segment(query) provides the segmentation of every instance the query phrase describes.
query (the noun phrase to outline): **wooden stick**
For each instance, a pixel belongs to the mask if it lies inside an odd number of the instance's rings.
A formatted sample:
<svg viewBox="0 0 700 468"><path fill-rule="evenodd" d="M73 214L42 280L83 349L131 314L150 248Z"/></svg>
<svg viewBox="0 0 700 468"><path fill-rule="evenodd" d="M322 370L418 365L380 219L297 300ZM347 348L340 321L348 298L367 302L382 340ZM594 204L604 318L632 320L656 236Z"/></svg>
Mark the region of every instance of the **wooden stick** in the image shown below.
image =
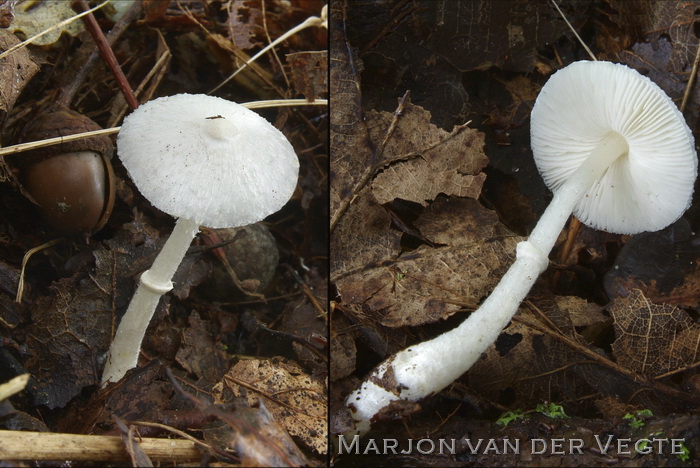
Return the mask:
<svg viewBox="0 0 700 468"><path fill-rule="evenodd" d="M125 98L128 105L134 110L139 106L139 104L127 79L121 68L109 43L100 28L86 1L84 0L77 0L73 3L73 7L83 12L87 12L87 15L83 18L86 27L90 33L101 55L103 60L112 72L116 80L118 86Z"/></svg>
<svg viewBox="0 0 700 468"><path fill-rule="evenodd" d="M50 433L0 430L0 460L49 460L94 461L129 461L130 457L121 438L116 436L83 435ZM177 439L151 438L134 439L153 462L162 461L178 462L191 461L200 461L202 454L192 441Z"/></svg>

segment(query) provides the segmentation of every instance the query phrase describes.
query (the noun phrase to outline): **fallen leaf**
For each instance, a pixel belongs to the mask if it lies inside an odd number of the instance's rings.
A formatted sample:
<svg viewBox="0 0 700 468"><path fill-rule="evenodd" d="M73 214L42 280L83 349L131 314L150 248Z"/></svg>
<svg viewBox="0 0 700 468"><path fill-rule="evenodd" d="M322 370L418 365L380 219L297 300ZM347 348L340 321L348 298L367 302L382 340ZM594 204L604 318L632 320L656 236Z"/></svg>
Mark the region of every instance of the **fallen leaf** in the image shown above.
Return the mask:
<svg viewBox="0 0 700 468"><path fill-rule="evenodd" d="M635 52L650 58L652 54L662 53L665 58L662 72L672 72L678 74L687 72L692 65L695 56L699 41L694 29L695 23L698 19L697 4L683 0L668 0L658 1L636 0L605 0L613 10L608 14L612 21L618 24L624 30L631 30L638 34L641 40L631 49ZM658 50L661 44L656 41L665 36L672 47L665 51ZM623 56L628 55L629 51L622 51ZM653 61L659 64L659 59Z"/></svg>
<svg viewBox="0 0 700 468"><path fill-rule="evenodd" d="M326 389L322 381L307 374L296 364L280 357L269 360L249 359L239 361L213 389L214 400L217 404L230 402L231 394L235 397L245 396L251 406L262 400L278 422L293 436L299 437L304 443L322 455L328 452L326 422L327 406Z"/></svg>
<svg viewBox="0 0 700 468"><path fill-rule="evenodd" d="M438 247L421 246L416 249L344 277L337 280L336 285L344 303L360 304L372 311L383 325L391 327L412 326L439 321L448 317L464 307L475 308L493 289L512 262L516 244L521 238L499 231L498 217L495 213L482 207L476 200L456 198L441 198L428 207L416 223L422 233L435 242L446 245Z"/></svg>
<svg viewBox="0 0 700 468"><path fill-rule="evenodd" d="M309 52L299 52L286 55L291 69L294 86L297 92L302 95L307 99L311 101L328 95L328 51L311 51Z"/></svg>
<svg viewBox="0 0 700 468"><path fill-rule="evenodd" d="M374 179L371 185L372 191L379 203L386 203L398 198L425 205L439 194L473 198L478 197L486 177L482 170L489 161L483 152L484 135L475 130L458 127L450 134L430 124L430 113L416 106L407 105L384 150L388 160L397 161L385 167ZM368 116L368 121L373 120L374 112ZM389 114L383 112L385 120L389 118Z"/></svg>
<svg viewBox="0 0 700 468"><path fill-rule="evenodd" d="M592 389L573 372L567 372L566 365L576 354L558 342L522 323L512 322L500 335L497 340L468 371L469 386L476 392L492 401L507 405L512 408L528 408L544 401L559 401L564 394L569 398L575 398L575 395L586 395Z"/></svg>
<svg viewBox="0 0 700 468"><path fill-rule="evenodd" d="M211 322L202 320L197 312L193 311L189 318L189 327L183 331L182 343L176 354L176 361L187 371L210 382L218 382L223 376L227 369L227 358L225 353L212 337L212 333L206 326Z"/></svg>
<svg viewBox="0 0 700 468"><path fill-rule="evenodd" d="M231 41L236 48L244 50L261 45L259 41L255 39L255 36L262 31L263 14L260 8L256 3L249 0L233 0L225 4L228 11L228 27Z"/></svg>
<svg viewBox="0 0 700 468"><path fill-rule="evenodd" d="M228 450L233 450L240 459L240 466L262 467L291 466L309 466L309 461L294 442L286 430L275 419L262 401L256 407L235 406L230 415L226 415L222 422L211 424L202 431L204 439L213 446Z"/></svg>
<svg viewBox="0 0 700 468"><path fill-rule="evenodd" d="M614 265L606 274L604 280L605 289L610 298L625 297L636 289L641 290L645 296L653 302L690 307L697 307L700 303L700 249L697 244L697 237L692 232L688 222L682 219L658 232L641 233L630 238L622 248L616 258Z"/></svg>
<svg viewBox="0 0 700 468"><path fill-rule="evenodd" d="M36 35L76 15L69 2L57 0L47 0L38 3L30 2L21 2L16 8L16 16L8 30L14 33L20 33L28 38ZM44 34L32 42L36 45L50 45L56 43L64 31L73 37L84 30L84 23L80 18Z"/></svg>
<svg viewBox="0 0 700 468"><path fill-rule="evenodd" d="M611 344L616 360L629 368L646 375L656 376L696 362L700 353L700 326L684 311L669 304L654 304L639 290L634 290L625 298L615 299L608 308L615 320L614 325L617 339Z"/></svg>
<svg viewBox="0 0 700 468"><path fill-rule="evenodd" d="M39 70L39 66L33 61L27 48L23 48L14 52L8 56L0 60L0 98L0 127L2 127L8 112L11 110L16 100L26 85ZM5 29L0 29L0 51L4 51L19 43L19 39Z"/></svg>
<svg viewBox="0 0 700 468"><path fill-rule="evenodd" d="M81 392L82 388L99 383L101 375L102 358L110 346L114 325L118 324L117 310L125 310L131 299L139 274L150 267L165 239L158 238L155 232L146 228L139 220L125 225L110 239L92 253L95 259L95 272L79 271L72 277L60 279L51 286L51 292L37 299L31 306L32 323L27 330L27 345L34 353L25 365L35 378L32 392L37 404L42 404L52 408L61 407ZM185 257L174 278L176 289L188 288L202 279L203 271L199 275L187 276L195 267L197 255ZM154 322L150 324L152 331L158 324ZM160 308L166 307L167 301L162 301ZM147 335L144 345L150 340Z"/></svg>
<svg viewBox="0 0 700 468"><path fill-rule="evenodd" d="M365 189L355 199L346 212L343 220L337 227L331 237L330 255L331 259L331 278L334 280L364 267L372 265L393 257L400 252L400 232L390 229L391 220L385 210L378 203L369 190Z"/></svg>

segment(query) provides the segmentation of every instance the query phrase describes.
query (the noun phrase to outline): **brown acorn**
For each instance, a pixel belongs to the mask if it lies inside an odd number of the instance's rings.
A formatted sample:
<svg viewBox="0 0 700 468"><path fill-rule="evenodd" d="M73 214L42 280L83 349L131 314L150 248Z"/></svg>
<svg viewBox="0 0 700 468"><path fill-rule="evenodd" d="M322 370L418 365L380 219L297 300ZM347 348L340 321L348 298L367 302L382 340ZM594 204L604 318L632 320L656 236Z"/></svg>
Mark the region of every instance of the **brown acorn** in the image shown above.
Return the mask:
<svg viewBox="0 0 700 468"><path fill-rule="evenodd" d="M52 227L63 234L72 235L97 231L105 225L113 207L115 195L114 173L110 161L114 148L108 136L98 136L47 147L20 154L13 158L14 166L20 169L20 180L32 201L36 203L45 221ZM35 141L102 129L94 121L64 106L57 105L40 115L24 128L22 141Z"/></svg>

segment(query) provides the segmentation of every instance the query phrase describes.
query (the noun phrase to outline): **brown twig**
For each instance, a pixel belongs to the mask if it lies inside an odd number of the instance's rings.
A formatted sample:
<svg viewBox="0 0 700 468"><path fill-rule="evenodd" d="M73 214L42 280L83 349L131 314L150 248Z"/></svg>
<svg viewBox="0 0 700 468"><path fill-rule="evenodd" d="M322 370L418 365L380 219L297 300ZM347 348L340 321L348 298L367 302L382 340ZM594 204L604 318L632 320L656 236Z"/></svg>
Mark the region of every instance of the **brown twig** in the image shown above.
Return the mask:
<svg viewBox="0 0 700 468"><path fill-rule="evenodd" d="M101 56L114 75L118 85L128 104L132 109L136 109L139 104L113 52L109 43L102 32L93 14L89 13L83 17L86 27L92 36L100 52ZM85 0L75 0L71 6L77 11L82 12L90 9Z"/></svg>
<svg viewBox="0 0 700 468"><path fill-rule="evenodd" d="M681 112L684 112L694 84L697 74L698 70L698 66L700 63L700 45L698 45L693 65L691 72L684 94L681 104L680 109Z"/></svg>
<svg viewBox="0 0 700 468"><path fill-rule="evenodd" d="M79 88L85 81L100 57L100 53L99 49L94 49L72 77L70 83L62 87L61 93L57 99L57 102L69 107ZM119 19L105 37L107 43L110 47L118 40L131 24L140 14L142 10L141 6L141 2L134 2L133 6Z"/></svg>

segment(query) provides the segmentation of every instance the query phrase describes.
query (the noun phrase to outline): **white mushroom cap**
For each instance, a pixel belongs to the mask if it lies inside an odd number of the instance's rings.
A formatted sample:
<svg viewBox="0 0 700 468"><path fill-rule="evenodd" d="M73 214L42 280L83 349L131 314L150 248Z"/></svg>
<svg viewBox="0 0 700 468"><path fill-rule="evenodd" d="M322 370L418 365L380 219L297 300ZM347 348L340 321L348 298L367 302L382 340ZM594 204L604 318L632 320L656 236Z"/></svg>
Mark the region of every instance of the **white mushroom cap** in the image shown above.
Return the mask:
<svg viewBox="0 0 700 468"><path fill-rule="evenodd" d="M599 61L595 62L581 61L572 64L554 74L540 91L531 115L531 143L536 164L547 186L555 192L581 164L598 144L613 132L624 138L629 149L627 154L618 158L583 197L574 210L574 214L587 225L613 233L628 234L662 229L679 218L690 205L697 168L697 159L693 136L682 115L668 96L648 78L623 65Z"/></svg>
<svg viewBox="0 0 700 468"><path fill-rule="evenodd" d="M181 94L148 101L126 117L117 138L118 154L132 179L140 191L153 205L172 216L196 220L199 224L213 228L236 227L254 223L279 210L289 200L297 184L299 161L291 145L281 132L256 113L238 104L213 96Z"/></svg>

